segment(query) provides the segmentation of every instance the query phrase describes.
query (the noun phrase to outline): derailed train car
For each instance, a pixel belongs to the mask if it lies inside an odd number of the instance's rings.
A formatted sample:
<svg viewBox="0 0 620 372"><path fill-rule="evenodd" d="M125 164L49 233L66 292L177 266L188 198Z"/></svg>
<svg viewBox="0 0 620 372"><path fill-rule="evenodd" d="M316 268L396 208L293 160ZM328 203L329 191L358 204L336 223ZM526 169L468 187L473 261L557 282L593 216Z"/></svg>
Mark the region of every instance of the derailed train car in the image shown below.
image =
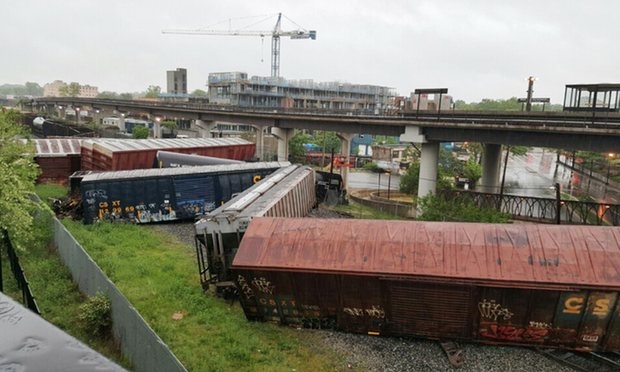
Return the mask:
<svg viewBox="0 0 620 372"><path fill-rule="evenodd" d="M208 213L195 223L196 253L201 282L203 289L207 290L210 284L216 284L217 291L229 288L233 279L230 275L230 268L237 249L251 220L256 217L268 216L275 217L305 217L316 204L315 185L315 173L309 166L291 165L277 170L257 184L248 189L215 210Z"/></svg>
<svg viewBox="0 0 620 372"><path fill-rule="evenodd" d="M248 319L315 328L321 328L376 335L411 336L481 342L556 347L588 351L619 351L620 344L620 229L613 227L542 225L524 225L359 220L254 218L250 224L236 254L232 267L244 311Z"/></svg>
<svg viewBox="0 0 620 372"><path fill-rule="evenodd" d="M118 220L144 223L188 219L193 219L215 209L229 200L235 194L243 191L278 169L291 164L287 162L259 162L253 163L233 164L179 168L153 169L95 173L85 175L80 182L84 220L86 224L106 220L114 221Z"/></svg>

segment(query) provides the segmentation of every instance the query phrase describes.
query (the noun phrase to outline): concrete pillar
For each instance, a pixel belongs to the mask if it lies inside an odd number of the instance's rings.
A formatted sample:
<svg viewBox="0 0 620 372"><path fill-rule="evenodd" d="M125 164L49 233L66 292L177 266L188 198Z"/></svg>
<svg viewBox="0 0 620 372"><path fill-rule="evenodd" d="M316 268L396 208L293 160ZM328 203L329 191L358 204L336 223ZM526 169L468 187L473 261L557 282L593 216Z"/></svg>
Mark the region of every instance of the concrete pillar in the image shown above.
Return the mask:
<svg viewBox="0 0 620 372"><path fill-rule="evenodd" d="M161 119L157 120L158 119L154 120L153 134L153 138L159 139L157 138L162 138L162 134Z"/></svg>
<svg viewBox="0 0 620 372"><path fill-rule="evenodd" d="M198 133L198 137L203 138L211 138L211 130L215 128L216 126L216 122L214 121L208 121L197 119L195 120L194 120L192 125L193 129L196 129Z"/></svg>
<svg viewBox="0 0 620 372"><path fill-rule="evenodd" d="M126 131L125 122L125 117L124 115L120 115L119 118L119 129L121 132L125 132Z"/></svg>
<svg viewBox="0 0 620 372"><path fill-rule="evenodd" d="M272 127L271 130L272 135L278 139L278 161L288 161L289 152L288 147L288 141L293 137L294 133L293 129L280 128L276 127Z"/></svg>
<svg viewBox="0 0 620 372"><path fill-rule="evenodd" d="M337 137L341 140L341 147L340 156L345 157L345 164L348 165L350 164L350 152L351 142L353 138L354 134L346 133L336 133ZM343 181L343 188L346 189L348 188L348 182L349 166L341 166L340 171L341 176Z"/></svg>
<svg viewBox="0 0 620 372"><path fill-rule="evenodd" d="M435 194L436 190L438 169L439 149L439 142L428 142L422 143L421 152L420 169L418 189L418 199L426 196L429 194Z"/></svg>
<svg viewBox="0 0 620 372"><path fill-rule="evenodd" d="M251 127L255 128L255 142L256 146L255 153L255 158L259 160L260 161L265 161L264 156L264 146L265 126L261 125L254 125Z"/></svg>
<svg viewBox="0 0 620 372"><path fill-rule="evenodd" d="M477 191L488 193L499 193L499 189L501 158L501 145L493 144L484 144L484 151L482 157L482 176L480 180L480 184L476 187Z"/></svg>

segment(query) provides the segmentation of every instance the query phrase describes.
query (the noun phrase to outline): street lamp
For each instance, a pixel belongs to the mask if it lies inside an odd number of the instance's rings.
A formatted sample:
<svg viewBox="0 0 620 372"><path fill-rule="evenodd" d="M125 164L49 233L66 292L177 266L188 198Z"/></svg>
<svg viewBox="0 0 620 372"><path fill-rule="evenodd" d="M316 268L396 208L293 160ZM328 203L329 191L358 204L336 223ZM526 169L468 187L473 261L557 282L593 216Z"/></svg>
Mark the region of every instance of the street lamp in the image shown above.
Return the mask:
<svg viewBox="0 0 620 372"><path fill-rule="evenodd" d="M614 153L609 153L607 163L608 163L606 181L606 185L608 185L609 184L610 172L611 165L613 157L614 157Z"/></svg>

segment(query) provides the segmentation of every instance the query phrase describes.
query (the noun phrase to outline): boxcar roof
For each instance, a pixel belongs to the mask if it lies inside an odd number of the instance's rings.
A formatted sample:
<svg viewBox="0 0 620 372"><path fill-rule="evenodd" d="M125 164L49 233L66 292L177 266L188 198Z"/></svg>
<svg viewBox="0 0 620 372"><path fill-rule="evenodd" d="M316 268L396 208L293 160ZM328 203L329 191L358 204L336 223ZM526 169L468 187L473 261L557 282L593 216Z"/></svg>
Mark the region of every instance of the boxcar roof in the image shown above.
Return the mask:
<svg viewBox="0 0 620 372"><path fill-rule="evenodd" d="M200 166L193 166L173 168L156 168L118 171L101 172L88 174L83 177L82 182L85 183L99 181L104 181L122 179L128 179L149 177L174 176L188 175L206 173L232 173L247 170L278 168L289 166L290 162L255 162L251 163L229 164Z"/></svg>
<svg viewBox="0 0 620 372"><path fill-rule="evenodd" d="M73 139L61 138L63 139L35 139L31 140L35 147L35 156L40 157L63 157L71 155L80 155L81 152L80 139L71 138Z"/></svg>
<svg viewBox="0 0 620 372"><path fill-rule="evenodd" d="M53 325L4 294L0 293L0 334L3 334L0 338L0 370L5 371L126 371L118 365Z"/></svg>
<svg viewBox="0 0 620 372"><path fill-rule="evenodd" d="M534 286L571 285L620 288L620 228L614 227L528 224L493 224L342 219L320 219L310 218L284 219L263 217L252 219L234 259L233 268L275 269L291 271L311 271L415 277L428 277L493 282L530 284Z"/></svg>
<svg viewBox="0 0 620 372"><path fill-rule="evenodd" d="M101 139L85 140L84 142L87 148L95 146L102 152L110 154L120 152L125 152L145 150L175 149L186 148L196 148L226 146L243 145L252 144L248 141L240 138L187 138L185 139Z"/></svg>

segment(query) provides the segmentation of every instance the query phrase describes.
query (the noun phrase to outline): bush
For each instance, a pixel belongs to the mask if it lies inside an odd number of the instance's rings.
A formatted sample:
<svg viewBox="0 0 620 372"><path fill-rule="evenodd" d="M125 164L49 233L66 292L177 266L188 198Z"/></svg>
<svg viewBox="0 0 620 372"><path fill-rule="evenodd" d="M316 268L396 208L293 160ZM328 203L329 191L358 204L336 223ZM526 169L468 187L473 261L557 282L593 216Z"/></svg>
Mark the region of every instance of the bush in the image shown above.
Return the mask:
<svg viewBox="0 0 620 372"><path fill-rule="evenodd" d="M384 171L375 163L373 162L369 162L363 165L363 169L369 171L378 173Z"/></svg>
<svg viewBox="0 0 620 372"><path fill-rule="evenodd" d="M79 306L79 320L88 334L96 338L104 339L110 336L112 323L111 312L111 303L107 296L101 293L97 293L96 295L88 298L86 302Z"/></svg>

